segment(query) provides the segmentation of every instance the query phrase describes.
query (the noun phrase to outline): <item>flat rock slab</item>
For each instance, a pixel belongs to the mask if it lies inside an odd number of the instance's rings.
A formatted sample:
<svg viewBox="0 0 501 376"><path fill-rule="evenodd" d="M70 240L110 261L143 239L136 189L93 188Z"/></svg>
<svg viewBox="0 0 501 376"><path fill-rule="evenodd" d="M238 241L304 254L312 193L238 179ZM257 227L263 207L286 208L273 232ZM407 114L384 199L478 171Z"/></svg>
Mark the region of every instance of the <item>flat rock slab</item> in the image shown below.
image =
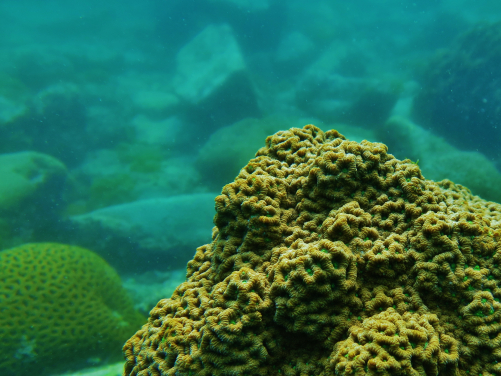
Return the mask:
<svg viewBox="0 0 501 376"><path fill-rule="evenodd" d="M64 233L68 241L85 246L99 253L118 269L130 271L136 269L161 269L181 267L192 257L197 247L204 245L211 241L212 220L215 213L214 202L217 193L201 193L143 200L130 203L112 206L81 215L71 217L69 228Z"/></svg>

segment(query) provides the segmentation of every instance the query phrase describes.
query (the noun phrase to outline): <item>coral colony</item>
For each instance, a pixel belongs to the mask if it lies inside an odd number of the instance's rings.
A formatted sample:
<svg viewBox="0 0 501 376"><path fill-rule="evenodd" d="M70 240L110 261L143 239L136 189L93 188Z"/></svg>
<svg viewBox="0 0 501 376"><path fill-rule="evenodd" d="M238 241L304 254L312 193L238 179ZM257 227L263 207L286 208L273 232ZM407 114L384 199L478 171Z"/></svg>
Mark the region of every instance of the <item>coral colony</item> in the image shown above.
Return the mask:
<svg viewBox="0 0 501 376"><path fill-rule="evenodd" d="M500 236L501 206L472 195L467 189L448 180L437 182L424 179L416 162L396 160L381 143L349 141L335 130L324 132L308 124L303 129L293 128L267 137L266 144L217 198L212 242L199 248L187 268L187 280L178 287L170 299L162 299L152 311L148 322L123 347L127 359L124 376L162 375L453 375L470 376L499 374L501 327L500 251L496 245Z"/></svg>

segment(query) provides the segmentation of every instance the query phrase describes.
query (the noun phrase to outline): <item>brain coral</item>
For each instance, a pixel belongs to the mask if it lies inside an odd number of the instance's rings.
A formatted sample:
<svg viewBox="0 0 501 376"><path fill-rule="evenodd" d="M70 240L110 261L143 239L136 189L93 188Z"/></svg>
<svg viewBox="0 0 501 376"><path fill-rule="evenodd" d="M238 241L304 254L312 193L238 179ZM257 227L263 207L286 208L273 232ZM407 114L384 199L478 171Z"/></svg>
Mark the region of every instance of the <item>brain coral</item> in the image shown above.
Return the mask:
<svg viewBox="0 0 501 376"><path fill-rule="evenodd" d="M119 276L104 260L92 252L82 248L67 245L44 243L33 243L0 252L0 374L5 376L44 375L81 362L85 364L91 357L110 358L121 354L116 351L145 319L135 311L121 284Z"/></svg>
<svg viewBox="0 0 501 376"><path fill-rule="evenodd" d="M324 133L312 125L280 132L266 139L266 144L216 199L215 227L211 244L198 248L193 260L188 263L187 278L169 299L161 300L152 311L149 321L124 346L126 363L124 375L215 375L219 376L270 375L438 375L484 376L501 374L501 288L500 205L473 196L467 189L449 181L435 182L424 179L417 164L395 159L384 144L348 141L334 129Z"/></svg>

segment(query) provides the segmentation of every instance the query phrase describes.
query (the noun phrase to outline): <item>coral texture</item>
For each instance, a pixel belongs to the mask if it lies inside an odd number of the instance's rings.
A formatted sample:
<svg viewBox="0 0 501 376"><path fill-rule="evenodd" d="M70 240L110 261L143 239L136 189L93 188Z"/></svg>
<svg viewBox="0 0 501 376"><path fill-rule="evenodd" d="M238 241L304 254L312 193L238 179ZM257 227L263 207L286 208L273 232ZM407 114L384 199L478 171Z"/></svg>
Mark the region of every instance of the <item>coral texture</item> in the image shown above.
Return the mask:
<svg viewBox="0 0 501 376"><path fill-rule="evenodd" d="M499 288L501 253L499 246L501 206L474 196L465 188L446 180L438 183L424 179L418 166L409 160L401 161L388 154L386 145L377 143L348 141L334 129L325 133L310 124L301 129L295 128L267 137L266 144L216 199L216 212L212 243L198 248L193 260L188 263L187 278L169 299L161 300L152 311L149 321L124 346L126 376L166 375L288 375L501 375L501 292Z"/></svg>
<svg viewBox="0 0 501 376"><path fill-rule="evenodd" d="M132 303L122 286L118 274L101 258L92 252L82 248L67 245L47 243L33 243L0 252L0 347L0 374L7 376L20 376L53 374L58 370L80 363L85 364L91 357L112 358L118 356L117 351L124 342L145 319L133 309Z"/></svg>

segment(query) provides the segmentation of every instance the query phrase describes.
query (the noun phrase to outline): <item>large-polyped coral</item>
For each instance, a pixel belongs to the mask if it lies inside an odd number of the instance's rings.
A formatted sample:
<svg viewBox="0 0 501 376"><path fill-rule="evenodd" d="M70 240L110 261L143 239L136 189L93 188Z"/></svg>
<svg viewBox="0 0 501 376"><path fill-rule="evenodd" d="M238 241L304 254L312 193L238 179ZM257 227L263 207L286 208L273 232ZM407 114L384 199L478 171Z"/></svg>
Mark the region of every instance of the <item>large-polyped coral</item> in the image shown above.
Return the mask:
<svg viewBox="0 0 501 376"><path fill-rule="evenodd" d="M149 321L124 346L126 376L209 375L225 376L264 375L451 375L472 376L501 375L501 288L500 205L473 196L467 189L446 180L438 183L424 179L418 166L409 160L400 161L387 152L386 145L364 141L359 143L347 140L335 130L323 132L310 124L301 129L295 128L267 137L266 144L216 199L216 212L212 243L198 248L187 269L187 281L179 286L170 299L161 300L152 311Z"/></svg>
<svg viewBox="0 0 501 376"><path fill-rule="evenodd" d="M102 360L119 356L117 351L124 342L145 319L134 310L132 303L122 286L118 274L100 257L94 253L80 247L49 243L33 243L0 252L0 374L6 376L26 376L52 374L68 367L87 364L90 359L98 357Z"/></svg>

